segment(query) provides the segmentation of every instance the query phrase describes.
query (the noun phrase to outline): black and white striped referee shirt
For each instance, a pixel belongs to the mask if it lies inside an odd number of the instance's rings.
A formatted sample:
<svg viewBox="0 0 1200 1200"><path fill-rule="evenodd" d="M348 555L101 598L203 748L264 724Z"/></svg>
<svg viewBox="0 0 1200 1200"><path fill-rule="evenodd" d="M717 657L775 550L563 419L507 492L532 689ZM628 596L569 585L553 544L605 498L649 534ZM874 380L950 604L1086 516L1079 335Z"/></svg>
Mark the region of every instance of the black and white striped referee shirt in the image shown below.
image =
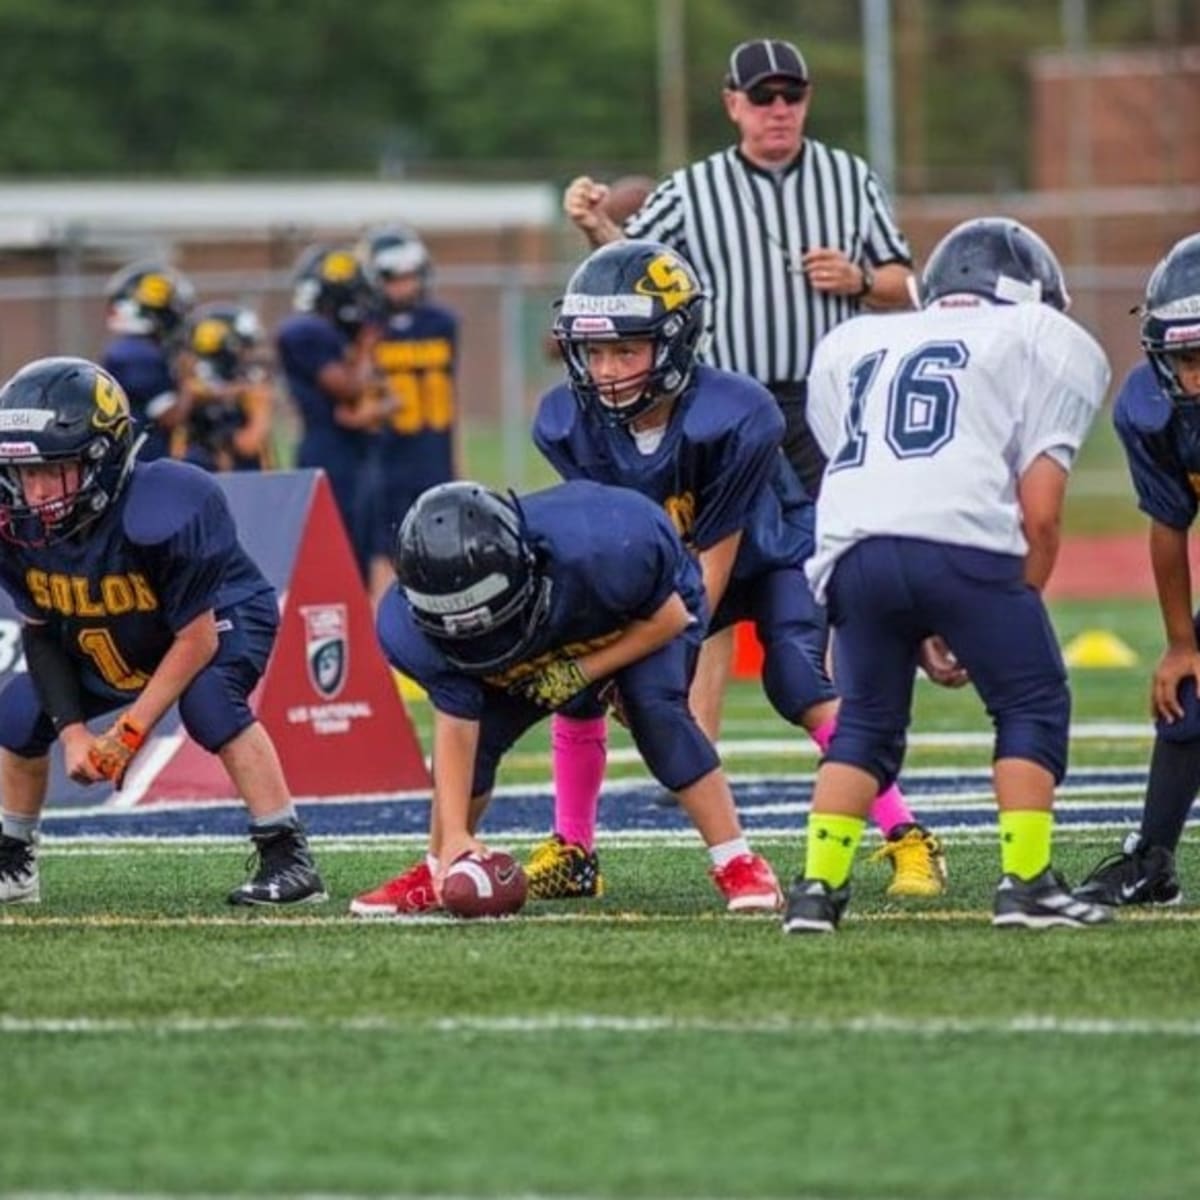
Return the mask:
<svg viewBox="0 0 1200 1200"><path fill-rule="evenodd" d="M815 291L800 268L800 258L809 247L840 248L852 261L877 266L895 262L911 265L910 249L892 214L881 183L862 158L806 137L798 158L777 174L751 164L734 146L672 173L625 225L625 236L661 241L684 255L696 270L709 299L710 340L705 356L715 366L748 374L766 384L805 380L816 343L826 332L861 309L860 299Z"/></svg>

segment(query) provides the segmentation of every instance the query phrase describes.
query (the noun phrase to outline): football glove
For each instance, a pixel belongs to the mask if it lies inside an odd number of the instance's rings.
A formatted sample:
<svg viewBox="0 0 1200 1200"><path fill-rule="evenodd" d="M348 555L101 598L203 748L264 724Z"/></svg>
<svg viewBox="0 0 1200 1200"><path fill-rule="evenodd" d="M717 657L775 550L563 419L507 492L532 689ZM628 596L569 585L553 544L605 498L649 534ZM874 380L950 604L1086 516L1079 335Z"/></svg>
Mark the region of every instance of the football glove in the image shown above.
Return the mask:
<svg viewBox="0 0 1200 1200"><path fill-rule="evenodd" d="M117 789L121 787L131 760L145 741L146 733L141 725L126 715L121 715L110 728L95 738L88 752L89 763L100 776L111 781Z"/></svg>
<svg viewBox="0 0 1200 1200"><path fill-rule="evenodd" d="M559 708L588 687L591 682L575 658L566 658L551 662L536 672L515 682L512 689L514 693L544 709L551 711Z"/></svg>

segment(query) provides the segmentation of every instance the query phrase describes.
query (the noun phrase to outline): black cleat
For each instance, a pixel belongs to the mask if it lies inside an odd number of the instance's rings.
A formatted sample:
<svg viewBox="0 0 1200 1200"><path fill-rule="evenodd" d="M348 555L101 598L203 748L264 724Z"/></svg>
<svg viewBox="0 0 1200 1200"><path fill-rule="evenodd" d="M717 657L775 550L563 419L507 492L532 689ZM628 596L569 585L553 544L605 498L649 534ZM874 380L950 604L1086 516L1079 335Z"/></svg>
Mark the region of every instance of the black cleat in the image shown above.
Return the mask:
<svg viewBox="0 0 1200 1200"><path fill-rule="evenodd" d="M40 899L40 886L37 859L36 841L26 841L0 833L0 903L37 903Z"/></svg>
<svg viewBox="0 0 1200 1200"><path fill-rule="evenodd" d="M1182 890L1176 873L1173 853L1165 848L1144 845L1136 832L1126 839L1123 849L1103 859L1074 891L1075 898L1112 907L1138 905L1173 906L1182 902Z"/></svg>
<svg viewBox="0 0 1200 1200"><path fill-rule="evenodd" d="M302 828L298 824L260 830L252 829L250 837L256 848L247 866L257 863L257 868L251 878L229 893L228 902L235 905L285 905L326 901L328 897Z"/></svg>
<svg viewBox="0 0 1200 1200"><path fill-rule="evenodd" d="M797 876L793 881L787 897L783 926L784 933L831 933L835 931L850 899L850 890L848 882L835 889L824 881Z"/></svg>
<svg viewBox="0 0 1200 1200"><path fill-rule="evenodd" d="M993 926L1039 929L1055 927L1084 928L1105 924L1112 920L1111 911L1101 905L1076 898L1071 893L1062 877L1050 867L1028 882L1011 873L1003 875L995 891Z"/></svg>

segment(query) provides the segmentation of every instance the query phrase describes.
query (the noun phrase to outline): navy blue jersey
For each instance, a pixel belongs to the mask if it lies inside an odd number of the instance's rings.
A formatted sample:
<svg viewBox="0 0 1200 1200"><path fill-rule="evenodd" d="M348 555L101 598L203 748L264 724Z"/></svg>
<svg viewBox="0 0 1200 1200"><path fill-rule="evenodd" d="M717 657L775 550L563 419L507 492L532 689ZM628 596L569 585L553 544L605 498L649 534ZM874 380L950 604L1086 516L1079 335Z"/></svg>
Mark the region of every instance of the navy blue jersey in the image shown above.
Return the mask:
<svg viewBox="0 0 1200 1200"><path fill-rule="evenodd" d="M317 377L325 366L345 361L351 344L349 338L331 321L321 316L308 313L299 313L286 318L280 325L276 334L278 358L286 380L288 390L302 417L307 430L330 428L342 433L349 433L336 425L333 418L335 402L319 385Z"/></svg>
<svg viewBox="0 0 1200 1200"><path fill-rule="evenodd" d="M390 663L426 688L435 707L443 713L475 721L481 717L487 688L503 690L556 657L578 657L615 639L632 620L648 618L676 591L696 620L693 636L699 642L707 616L699 569L679 539L662 509L631 491L581 482L559 485L520 499L526 533L551 581L551 601L547 616L526 660L486 680L468 676L450 665L437 647L415 626L404 593L394 585L380 605L377 621L378 638Z"/></svg>
<svg viewBox="0 0 1200 1200"><path fill-rule="evenodd" d="M393 313L376 324L378 339L372 345L372 361L388 410L388 423L371 439L385 479L401 485L412 495L452 478L452 433L457 414L454 376L457 348L457 318L449 309L426 302L410 310Z"/></svg>
<svg viewBox="0 0 1200 1200"><path fill-rule="evenodd" d="M0 582L22 615L48 624L79 668L85 689L123 704L141 690L169 648L177 632L206 610L227 608L273 589L239 544L234 523L222 491L208 474L192 466L170 460L135 465L130 480L114 504L76 537L37 550L7 545L0 557Z"/></svg>
<svg viewBox="0 0 1200 1200"><path fill-rule="evenodd" d="M1162 390L1152 368L1146 363L1133 369L1122 385L1114 406L1114 423L1126 453L1140 509L1157 522L1179 530L1189 529L1198 512L1197 490L1200 486L1200 405L1174 403Z"/></svg>
<svg viewBox="0 0 1200 1200"><path fill-rule="evenodd" d="M346 361L351 342L332 320L313 314L299 313L286 318L277 330L277 350L289 393L301 416L304 427L296 452L296 465L301 468L320 468L326 471L338 509L355 549L356 559L364 569L367 555L360 529L360 485L368 459L368 436L361 430L345 428L334 421L335 400L321 388L317 377L326 365Z"/></svg>
<svg viewBox="0 0 1200 1200"><path fill-rule="evenodd" d="M131 334L117 337L107 344L100 363L121 385L128 397L137 433L147 432L147 440L139 454L140 460L149 461L164 456L167 451L167 436L147 414L147 408L155 401L175 393L176 385L169 359L162 345L152 336Z"/></svg>
<svg viewBox="0 0 1200 1200"><path fill-rule="evenodd" d="M583 479L632 488L665 507L689 548L702 552L739 529L743 534L731 579L747 580L778 567L802 563L812 551L813 507L793 471L780 452L785 423L772 394L751 378L701 365L687 390L676 400L661 443L652 454L642 455L628 429L609 425L589 409L582 409L567 385L558 385L542 398L532 434L539 449L565 479Z"/></svg>

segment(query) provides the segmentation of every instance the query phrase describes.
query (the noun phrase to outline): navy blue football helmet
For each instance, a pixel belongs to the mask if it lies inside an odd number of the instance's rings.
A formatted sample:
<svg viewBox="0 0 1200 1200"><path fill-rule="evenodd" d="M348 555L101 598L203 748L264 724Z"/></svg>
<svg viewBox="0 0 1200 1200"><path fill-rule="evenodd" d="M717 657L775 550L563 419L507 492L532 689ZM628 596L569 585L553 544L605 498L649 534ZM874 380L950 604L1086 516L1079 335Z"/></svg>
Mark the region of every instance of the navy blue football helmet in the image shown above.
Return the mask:
<svg viewBox="0 0 1200 1200"><path fill-rule="evenodd" d="M146 335L165 341L179 332L195 300L193 284L182 273L159 262L146 261L132 264L116 272L107 283L105 292L107 303L106 325L112 333Z"/></svg>
<svg viewBox="0 0 1200 1200"><path fill-rule="evenodd" d="M1061 267L1054 253L1042 238L1020 222L1009 218L989 217L964 222L947 234L935 247L922 274L919 291L922 307L948 295L966 293L1003 303L1042 302L1062 312L1068 311L1070 301Z"/></svg>
<svg viewBox="0 0 1200 1200"><path fill-rule="evenodd" d="M186 328L186 347L194 357L203 375L225 383L245 377L255 353L260 350L264 336L262 325L254 309L234 302L213 302L200 307L189 318Z"/></svg>
<svg viewBox="0 0 1200 1200"><path fill-rule="evenodd" d="M298 261L293 274L293 307L300 312L312 312L332 320L348 337L354 337L372 312L373 293L358 259L352 248L333 248L314 246L305 251Z"/></svg>
<svg viewBox="0 0 1200 1200"><path fill-rule="evenodd" d="M598 249L575 270L559 303L553 331L564 360L572 390L580 404L597 412L612 424L627 425L652 408L679 395L686 388L696 365L704 323L704 296L692 267L676 252L663 244L644 240L622 240ZM644 376L601 387L590 374L587 353L588 342L645 339L653 345L652 366ZM636 385L638 390L630 399L618 400L617 390L623 395Z"/></svg>
<svg viewBox="0 0 1200 1200"><path fill-rule="evenodd" d="M1144 303L1141 308L1141 344L1164 390L1175 400L1200 400L1200 396L1188 393L1179 378L1171 358L1172 352L1200 350L1200 233L1181 239L1156 266L1148 281Z"/></svg>
<svg viewBox="0 0 1200 1200"><path fill-rule="evenodd" d="M464 481L440 485L424 492L410 509L396 535L392 563L416 625L436 644L450 663L463 672L479 676L500 672L523 659L537 638L549 609L551 586L525 533L515 499L507 500L477 483Z"/></svg>
<svg viewBox="0 0 1200 1200"><path fill-rule="evenodd" d="M361 254L367 279L376 290L381 302L387 307L412 307L424 299L432 273L432 260L426 245L413 231L402 226L392 225L368 231L362 243ZM401 306L390 301L382 290L387 281L408 276L416 277L419 282L419 290Z"/></svg>
<svg viewBox="0 0 1200 1200"><path fill-rule="evenodd" d="M54 357L32 361L13 376L0 392L0 537L22 546L40 547L70 538L100 516L118 496L132 469L136 448L128 399L118 381L95 363L80 358ZM69 465L78 465L77 476L72 486L51 502L37 503L26 501L20 467L55 465L65 474Z"/></svg>

